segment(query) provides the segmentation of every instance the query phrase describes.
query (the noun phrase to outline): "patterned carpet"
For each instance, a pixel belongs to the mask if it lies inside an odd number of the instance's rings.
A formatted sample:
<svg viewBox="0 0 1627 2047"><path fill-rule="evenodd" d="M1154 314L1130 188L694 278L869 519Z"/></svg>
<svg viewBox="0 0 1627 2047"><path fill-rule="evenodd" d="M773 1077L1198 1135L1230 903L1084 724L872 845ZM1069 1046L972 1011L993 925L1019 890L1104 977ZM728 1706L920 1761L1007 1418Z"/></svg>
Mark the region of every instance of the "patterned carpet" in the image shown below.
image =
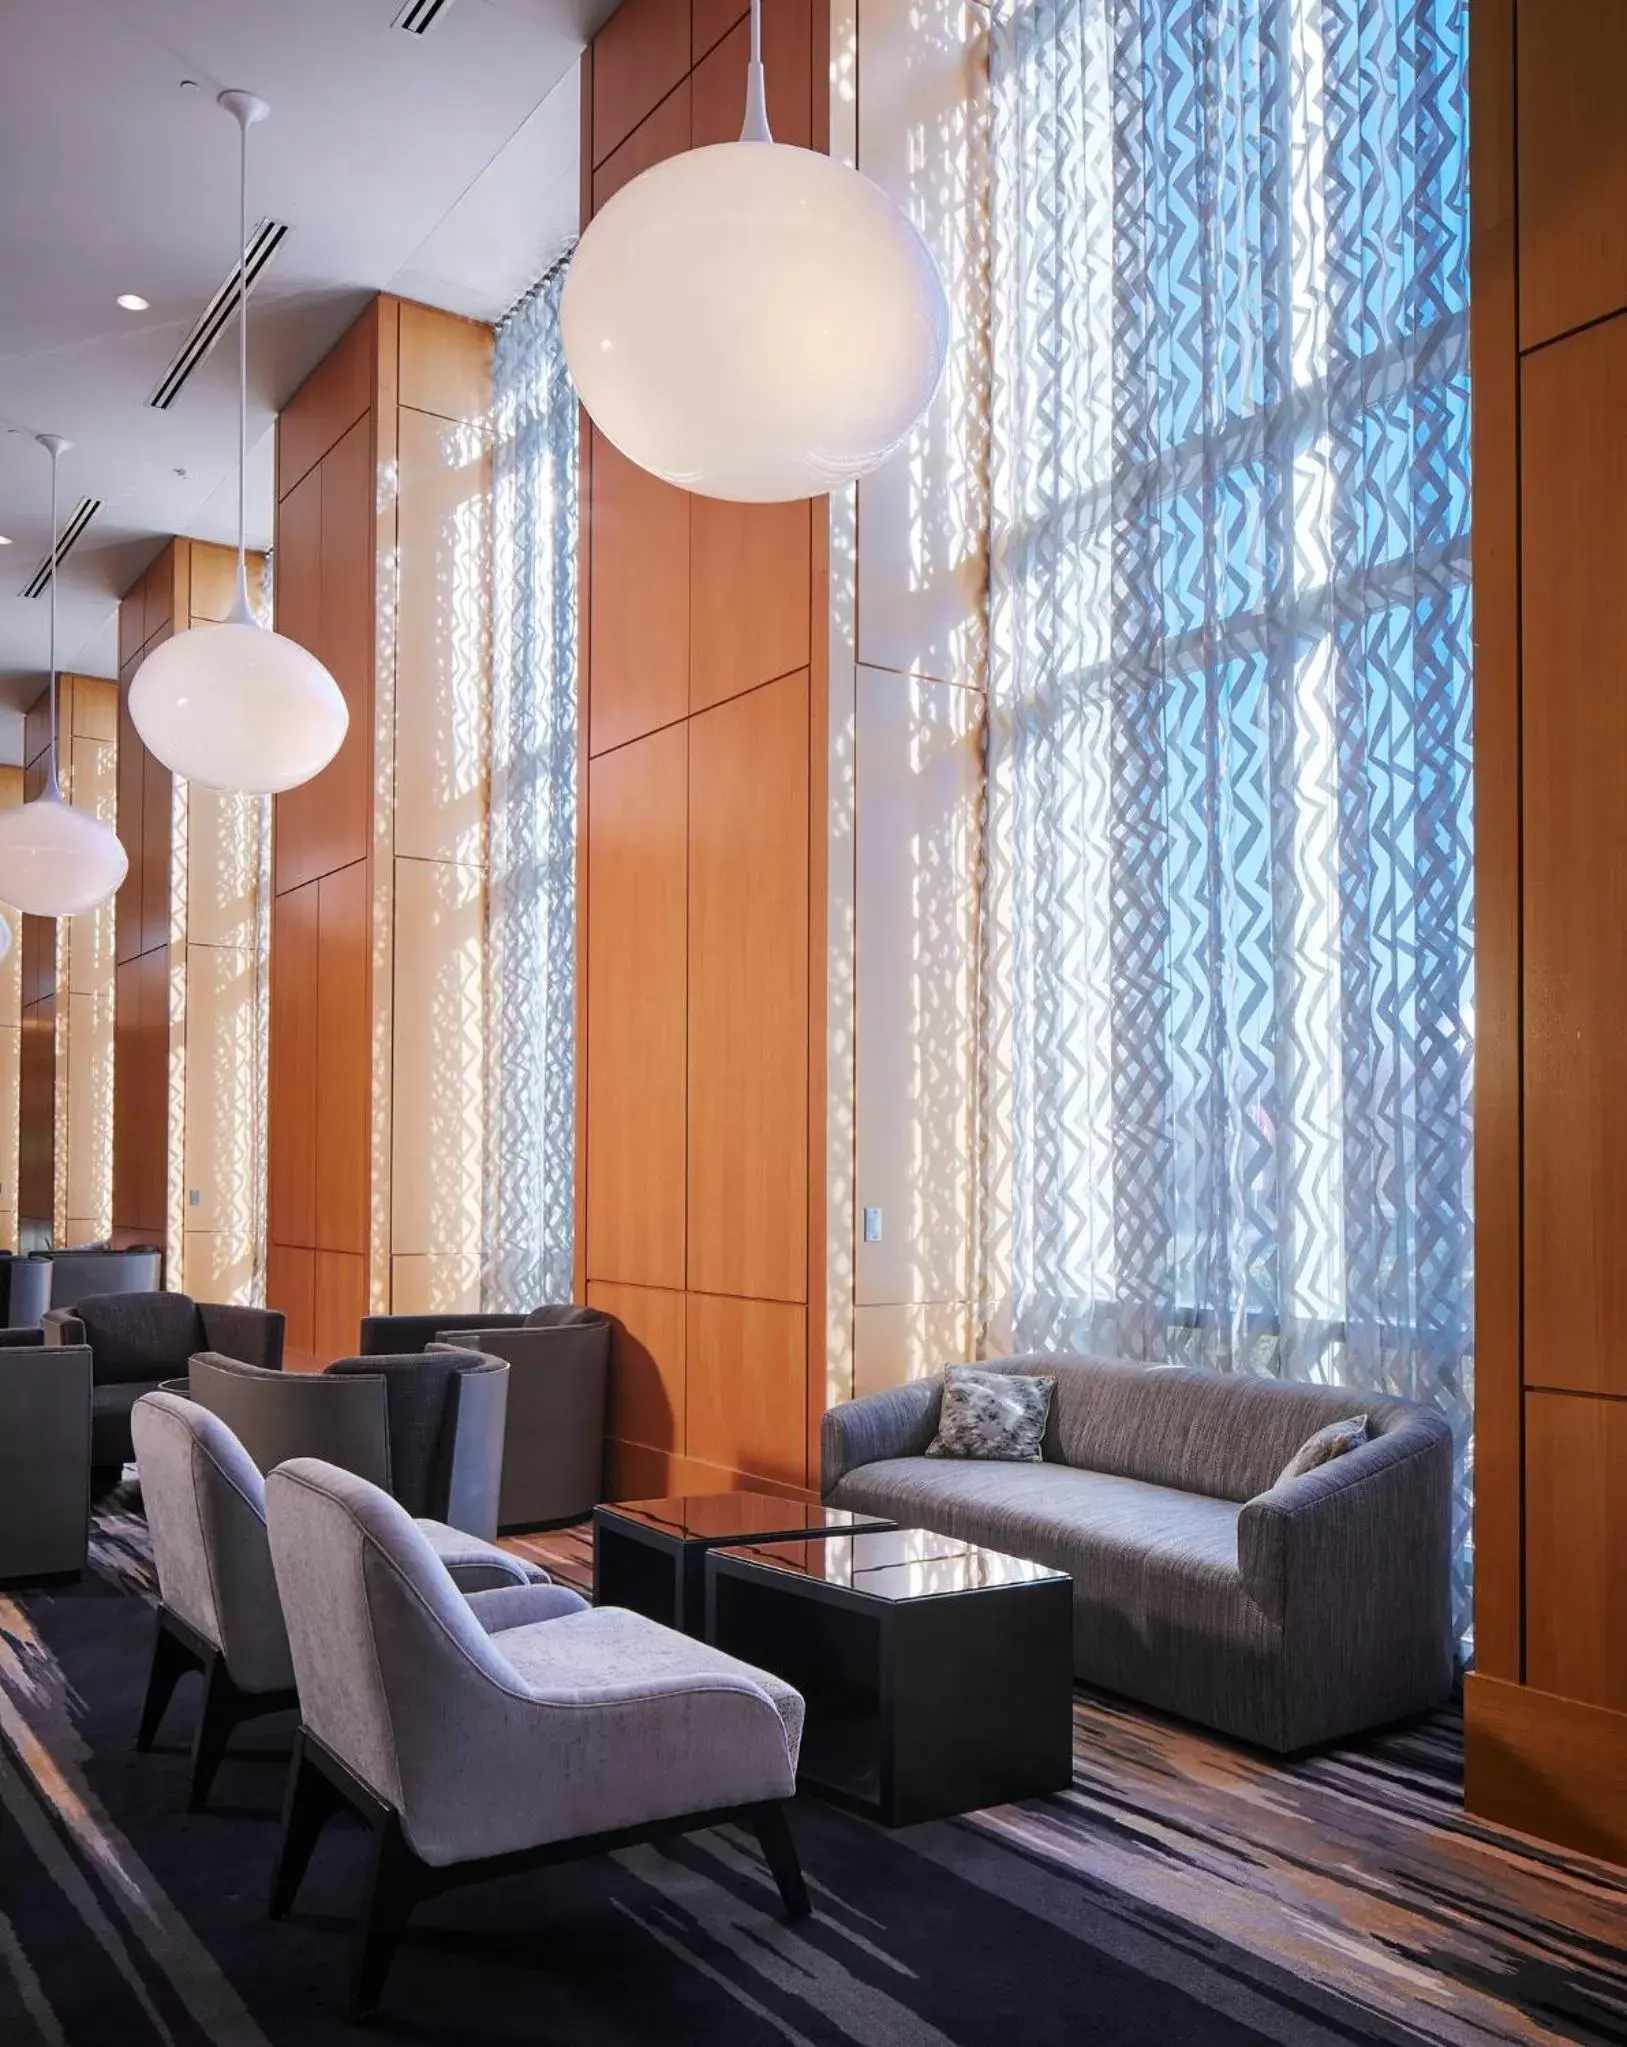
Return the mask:
<svg viewBox="0 0 1627 2047"><path fill-rule="evenodd" d="M1078 1697L1075 1788L1068 1796L889 1835L805 1800L794 1821L817 1907L813 1921L786 1928L752 1842L731 1830L456 1894L415 1919L374 2032L406 2043L543 2042L595 2047L662 2042L856 2047L1231 2047L1235 2044L1627 2042L1627 1874L1478 1824L1462 1814L1454 1717L1285 1768L1099 1697ZM331 1829L293 1921L272 1926L263 1902L288 1732L287 1719L244 1730L206 1815L182 1812L189 1706L183 1695L158 1753L137 1758L129 1745L151 1637L146 1533L127 1488L99 1514L91 1571L81 1586L0 1598L0 2043L7 2047L326 2047L356 2037L340 2016L346 1916L361 1879L359 1832ZM588 1548L576 1531L519 1544L569 1582L584 1580Z"/></svg>

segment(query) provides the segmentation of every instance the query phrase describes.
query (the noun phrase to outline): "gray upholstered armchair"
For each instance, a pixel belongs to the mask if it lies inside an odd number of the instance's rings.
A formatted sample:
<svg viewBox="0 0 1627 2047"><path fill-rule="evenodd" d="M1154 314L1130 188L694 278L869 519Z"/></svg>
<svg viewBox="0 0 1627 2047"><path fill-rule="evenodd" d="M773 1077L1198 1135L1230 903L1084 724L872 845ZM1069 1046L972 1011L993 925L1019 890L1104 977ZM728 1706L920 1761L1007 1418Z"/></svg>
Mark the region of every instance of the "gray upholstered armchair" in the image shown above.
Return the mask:
<svg viewBox="0 0 1627 2047"><path fill-rule="evenodd" d="M563 1615L541 1595L505 1591L462 1602L437 1559L396 1502L352 1475L309 1459L281 1465L266 1485L272 1549L299 1689L302 1715L273 1885L272 1916L287 1914L326 1818L342 1806L358 1812L373 1832L371 1889L359 1921L353 1961L352 2010L358 2017L376 2005L398 1936L415 1902L449 1886L535 1862L560 1860L736 1818L754 1826L789 1913L808 1909L783 1805L793 1794L804 1707L800 1695L781 1681L624 1609L580 1609Z"/></svg>
<svg viewBox="0 0 1627 2047"><path fill-rule="evenodd" d="M83 1569L88 1544L91 1410L91 1356L85 1346L45 1350L37 1342L0 1344L0 1583L77 1574Z"/></svg>
<svg viewBox="0 0 1627 2047"><path fill-rule="evenodd" d="M236 1726L296 1703L293 1664L274 1577L266 1525L264 1480L230 1429L206 1409L168 1392L145 1394L132 1409L132 1425L160 1593L154 1652L136 1745L149 1750L178 1683L189 1671L203 1674L204 1690L192 1745L189 1805L201 1807ZM548 1583L544 1572L488 1544L430 1520L417 1524L461 1593Z"/></svg>
<svg viewBox="0 0 1627 2047"><path fill-rule="evenodd" d="M38 1257L18 1257L9 1252L0 1252L0 1329L19 1332L39 1329L50 1302L52 1266L48 1260Z"/></svg>
<svg viewBox="0 0 1627 2047"><path fill-rule="evenodd" d="M46 1344L89 1344L93 1361L91 1465L95 1474L115 1476L132 1453L130 1413L139 1397L186 1371L191 1354L210 1349L265 1368L281 1369L285 1320L281 1313L249 1306L199 1302L173 1291L88 1295L73 1306L52 1308L44 1318Z"/></svg>
<svg viewBox="0 0 1627 2047"><path fill-rule="evenodd" d="M603 1496L611 1326L606 1314L583 1305L544 1305L525 1314L447 1312L436 1315L367 1317L360 1326L363 1355L455 1347L479 1350L504 1359L510 1366L498 1524L503 1529L537 1528L584 1518Z"/></svg>
<svg viewBox="0 0 1627 2047"><path fill-rule="evenodd" d="M31 1259L47 1266L50 1306L71 1308L79 1299L121 1293L147 1293L162 1290L163 1252L156 1244L118 1248L105 1245L86 1245L31 1253Z"/></svg>
<svg viewBox="0 0 1627 2047"><path fill-rule="evenodd" d="M293 1456L315 1457L356 1473L392 1494L414 1515L427 1516L488 1540L496 1535L509 1368L504 1361L463 1349L427 1354L341 1359L320 1374L260 1372L230 1358L201 1352L189 1362L189 1396L228 1423L262 1473Z"/></svg>

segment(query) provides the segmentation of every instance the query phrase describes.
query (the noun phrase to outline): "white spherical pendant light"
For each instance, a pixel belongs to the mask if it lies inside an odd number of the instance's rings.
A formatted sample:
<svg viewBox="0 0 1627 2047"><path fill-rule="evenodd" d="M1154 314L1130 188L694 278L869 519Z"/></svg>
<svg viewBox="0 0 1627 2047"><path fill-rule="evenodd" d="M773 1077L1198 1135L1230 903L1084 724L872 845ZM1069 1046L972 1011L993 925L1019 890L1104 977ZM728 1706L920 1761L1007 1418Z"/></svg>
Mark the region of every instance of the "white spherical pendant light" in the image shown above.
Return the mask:
<svg viewBox="0 0 1627 2047"><path fill-rule="evenodd" d="M72 808L61 795L57 763L56 571L57 559L57 463L68 443L55 435L39 435L38 439L51 456L51 571L49 585L50 676L48 696L49 731L45 789L40 797L0 813L0 899L22 912L53 919L95 909L112 897L126 876L129 861L116 835L89 813ZM9 925L0 958L10 946Z"/></svg>
<svg viewBox="0 0 1627 2047"><path fill-rule="evenodd" d="M822 493L875 469L910 433L937 389L947 351L949 307L933 259L915 230L874 182L823 154L772 142L764 117L758 0L754 0L746 125L740 142L698 148L654 165L615 194L584 231L561 295L561 329L572 382L595 425L633 462L671 483L700 495L744 501L784 501Z"/></svg>
<svg viewBox="0 0 1627 2047"><path fill-rule="evenodd" d="M148 749L175 774L214 789L270 794L297 786L320 772L335 756L348 728L348 711L335 682L318 660L296 642L263 628L247 615L246 591L241 608L227 623L197 626L175 635L146 658L130 685L131 718Z"/></svg>
<svg viewBox="0 0 1627 2047"><path fill-rule="evenodd" d="M240 129L239 336L239 481L237 593L228 622L179 632L145 659L130 686L131 719L148 749L175 774L214 789L265 795L290 789L316 776L337 754L348 728L349 712L336 682L317 658L298 643L257 624L248 605L245 562L247 157L247 129L269 112L264 100L234 89L218 96Z"/></svg>
<svg viewBox="0 0 1627 2047"><path fill-rule="evenodd" d="M91 815L68 804L53 786L42 797L0 813L0 888L6 901L23 913L54 918L90 911L105 903L125 880L128 859L117 837Z"/></svg>

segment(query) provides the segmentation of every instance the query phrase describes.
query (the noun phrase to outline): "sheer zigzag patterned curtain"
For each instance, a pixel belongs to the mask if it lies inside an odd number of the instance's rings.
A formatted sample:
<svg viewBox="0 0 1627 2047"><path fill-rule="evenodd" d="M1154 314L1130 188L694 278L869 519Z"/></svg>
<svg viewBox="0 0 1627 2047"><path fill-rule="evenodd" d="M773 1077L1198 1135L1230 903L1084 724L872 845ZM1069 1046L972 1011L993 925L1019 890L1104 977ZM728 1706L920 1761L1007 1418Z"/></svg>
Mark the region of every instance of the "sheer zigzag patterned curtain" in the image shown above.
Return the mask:
<svg viewBox="0 0 1627 2047"><path fill-rule="evenodd" d="M557 315L565 268L561 261L498 329L494 363L494 555L491 759L488 839L487 1152L482 1300L489 1309L520 1309L571 1298L573 1239L577 690L578 408L565 366Z"/></svg>
<svg viewBox="0 0 1627 2047"><path fill-rule="evenodd" d="M1461 1443L1457 1607L1468 1627L1468 1491L1472 1389L1470 1131L1472 984L1466 0L996 0L992 36L993 502L984 1019L982 1277L988 1346L1068 1349L1356 1384L1435 1402Z"/></svg>

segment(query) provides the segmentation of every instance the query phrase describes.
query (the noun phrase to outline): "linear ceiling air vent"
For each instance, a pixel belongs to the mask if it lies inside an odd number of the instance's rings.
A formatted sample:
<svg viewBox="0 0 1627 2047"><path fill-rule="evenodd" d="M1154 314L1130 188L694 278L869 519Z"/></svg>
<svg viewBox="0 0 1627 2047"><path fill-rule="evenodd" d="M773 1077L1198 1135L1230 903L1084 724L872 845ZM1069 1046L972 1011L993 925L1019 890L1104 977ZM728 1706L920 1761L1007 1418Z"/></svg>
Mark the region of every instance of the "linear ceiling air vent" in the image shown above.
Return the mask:
<svg viewBox="0 0 1627 2047"><path fill-rule="evenodd" d="M102 500L84 496L59 536L54 558L59 567L82 536L90 521L101 508ZM47 590L51 577L53 558L49 552L22 593L29 598L38 598Z"/></svg>
<svg viewBox="0 0 1627 2047"><path fill-rule="evenodd" d="M235 264L218 288L170 364L147 403L155 409L168 409L215 345L237 309L238 273ZM247 289L251 295L259 279L289 232L289 224L273 220L263 220L252 230L247 251Z"/></svg>
<svg viewBox="0 0 1627 2047"><path fill-rule="evenodd" d="M395 19L393 27L415 36L424 36L436 24L452 4L452 0L409 0Z"/></svg>

